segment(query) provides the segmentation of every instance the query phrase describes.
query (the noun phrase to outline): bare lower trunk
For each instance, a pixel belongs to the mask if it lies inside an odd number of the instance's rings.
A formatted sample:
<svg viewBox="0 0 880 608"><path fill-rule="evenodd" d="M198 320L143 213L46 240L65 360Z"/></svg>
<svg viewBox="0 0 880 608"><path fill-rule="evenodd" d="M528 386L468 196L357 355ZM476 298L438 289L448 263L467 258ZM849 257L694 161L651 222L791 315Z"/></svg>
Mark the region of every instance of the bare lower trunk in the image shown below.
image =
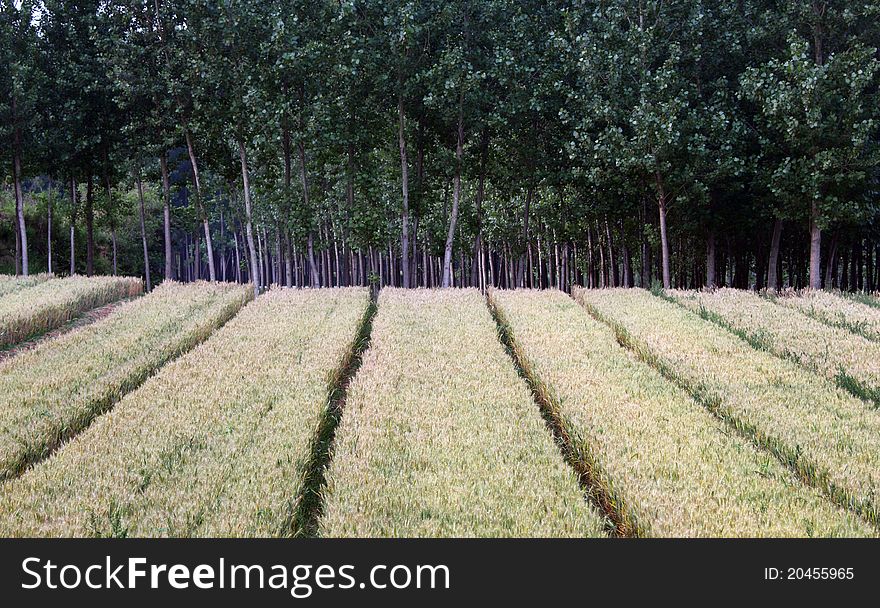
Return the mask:
<svg viewBox="0 0 880 608"><path fill-rule="evenodd" d="M716 260L715 237L715 231L710 231L707 239L706 262L706 288L713 289L716 285Z"/></svg>
<svg viewBox="0 0 880 608"><path fill-rule="evenodd" d="M310 271L310 287L315 288L320 286L320 280L314 254L314 240L313 233L309 232L307 240L307 252Z"/></svg>
<svg viewBox="0 0 880 608"><path fill-rule="evenodd" d="M293 274L292 255L290 238L289 233L286 229L284 233L285 247L285 251L284 255L285 259L285 283L286 287L291 288L293 285L293 279L292 272Z"/></svg>
<svg viewBox="0 0 880 608"><path fill-rule="evenodd" d="M533 189L530 186L527 190L523 214L523 226L522 237L523 247L527 248L530 238L530 231L529 227L530 215L530 209ZM525 280L526 264L525 256L522 256L517 265L515 283L517 287L522 286ZM550 279L548 274L548 285Z"/></svg>
<svg viewBox="0 0 880 608"><path fill-rule="evenodd" d="M148 249L145 225L145 210L143 188L142 182L139 173L136 178L137 187L139 202L139 214L143 251L146 286L147 292L151 291L151 279Z"/></svg>
<svg viewBox="0 0 880 608"><path fill-rule="evenodd" d="M91 277L94 273L94 257L95 251L94 228L94 184L92 175L90 174L87 179L85 213L86 224L87 246L86 275Z"/></svg>
<svg viewBox="0 0 880 608"><path fill-rule="evenodd" d="M774 223L771 241L768 263L768 273L767 290L775 290L779 288L778 271L778 266L779 254L782 230L782 220L777 218Z"/></svg>
<svg viewBox="0 0 880 608"><path fill-rule="evenodd" d="M670 258L667 225L668 202L664 184L660 170L658 167L655 173L658 200L660 229L661 249L661 266L663 285L664 289L671 289L670 264Z"/></svg>
<svg viewBox="0 0 880 608"><path fill-rule="evenodd" d="M112 258L113 276L116 276L118 273L118 266L117 262L118 258L117 233L115 223L111 228L112 254Z"/></svg>
<svg viewBox="0 0 880 608"><path fill-rule="evenodd" d="M402 204L401 251L402 285L405 289L410 287L409 216L408 166L407 151L405 137L405 117L402 92L398 98L398 124L399 146L402 177Z"/></svg>
<svg viewBox="0 0 880 608"><path fill-rule="evenodd" d="M20 236L20 252L21 272L24 276L28 276L29 271L28 247L21 180L21 176L20 131L16 126L14 139L15 143L13 153L13 171L14 191L16 210L16 228ZM15 105L15 101L13 96L13 109Z"/></svg>
<svg viewBox="0 0 880 608"><path fill-rule="evenodd" d="M463 151L463 113L460 99L459 109L457 135L456 158L456 167L453 190L453 202L449 222L449 227L445 244L442 280L442 287L447 288L451 286L452 272L452 251L455 232L458 215L461 189L461 167Z"/></svg>
<svg viewBox="0 0 880 608"><path fill-rule="evenodd" d="M78 203L77 198L77 190L76 181L73 177L71 180L71 211L70 234L70 274L71 276L75 274L75 230L76 212Z"/></svg>
<svg viewBox="0 0 880 608"><path fill-rule="evenodd" d="M664 290L671 288L670 267L670 259L667 227L666 218L667 210L665 198L661 196L659 208L659 215L661 246L662 276Z"/></svg>
<svg viewBox="0 0 880 608"><path fill-rule="evenodd" d="M810 242L809 265L809 285L811 289L817 290L822 288L821 281L820 267L821 257L821 231L818 224L819 218L819 213L816 201L811 204L810 225Z"/></svg>
<svg viewBox="0 0 880 608"><path fill-rule="evenodd" d="M47 239L48 273L53 274L52 236L52 204L54 191L50 189L47 205Z"/></svg>
<svg viewBox="0 0 880 608"><path fill-rule="evenodd" d="M203 202L200 176L192 139L190 131L186 130L185 135L188 152L192 168L196 191L197 209L203 224L205 239L210 281L215 283L216 279L212 241L208 217Z"/></svg>
<svg viewBox="0 0 880 608"><path fill-rule="evenodd" d="M170 181L166 157L164 151L159 159L161 172L163 191L163 224L164 246L165 268L165 279L170 280L174 278L173 274L172 255L171 228L170 203Z"/></svg>
<svg viewBox="0 0 880 608"><path fill-rule="evenodd" d="M246 215L246 236L250 261L249 272L251 280L253 284L255 297L259 295L259 287L260 283L259 270L259 264L256 257L256 250L253 237L252 214L252 208L249 184L249 176L246 151L243 141L238 142L241 165L243 184L243 191Z"/></svg>

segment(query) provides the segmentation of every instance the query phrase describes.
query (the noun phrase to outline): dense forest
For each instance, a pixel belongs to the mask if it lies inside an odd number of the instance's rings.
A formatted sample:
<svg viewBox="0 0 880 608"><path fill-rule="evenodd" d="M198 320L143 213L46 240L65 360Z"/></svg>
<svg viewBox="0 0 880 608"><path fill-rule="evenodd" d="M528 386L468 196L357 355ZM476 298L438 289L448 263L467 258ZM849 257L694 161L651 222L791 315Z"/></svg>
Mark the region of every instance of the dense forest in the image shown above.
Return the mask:
<svg viewBox="0 0 880 608"><path fill-rule="evenodd" d="M877 289L880 282L880 0L299 0L0 0L0 145L2 269L8 272L142 274L149 288L164 278L310 286L350 285L547 287L652 285Z"/></svg>

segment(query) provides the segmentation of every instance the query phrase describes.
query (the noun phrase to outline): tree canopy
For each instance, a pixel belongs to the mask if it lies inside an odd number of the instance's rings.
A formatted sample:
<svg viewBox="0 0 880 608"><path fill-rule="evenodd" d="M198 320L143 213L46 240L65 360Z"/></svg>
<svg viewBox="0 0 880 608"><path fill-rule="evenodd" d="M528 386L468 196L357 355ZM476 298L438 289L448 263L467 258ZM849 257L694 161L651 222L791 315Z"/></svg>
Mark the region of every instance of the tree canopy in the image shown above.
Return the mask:
<svg viewBox="0 0 880 608"><path fill-rule="evenodd" d="M820 287L875 290L880 276L880 147L880 2L831 0L490 0L485 2L380 0L0 0L0 155L4 178L0 238L5 238L7 271L127 272L183 280L205 279L308 286L377 283L406 286L651 286ZM69 267L51 260L66 254Z"/></svg>

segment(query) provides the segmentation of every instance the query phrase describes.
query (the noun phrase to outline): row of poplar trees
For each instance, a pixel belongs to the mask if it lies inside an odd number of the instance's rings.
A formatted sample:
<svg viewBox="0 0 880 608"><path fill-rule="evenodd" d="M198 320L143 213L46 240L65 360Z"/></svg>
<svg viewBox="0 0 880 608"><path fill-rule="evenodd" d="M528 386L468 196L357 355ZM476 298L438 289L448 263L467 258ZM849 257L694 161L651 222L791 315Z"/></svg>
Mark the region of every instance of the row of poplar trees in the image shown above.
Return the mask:
<svg viewBox="0 0 880 608"><path fill-rule="evenodd" d="M137 217L143 259L123 272L142 272L147 278L229 280L318 287L376 282L402 286L551 287L652 285L876 289L880 272L880 215L877 204L880 157L880 3L876 0L269 0L0 0L0 162L14 212L1 218L15 229L17 271L33 273L32 251L52 269L52 248L69 256L71 274L84 267L76 240L85 228L85 273L95 272L95 256L112 255L115 273L119 223ZM113 247L95 246L107 234Z"/></svg>

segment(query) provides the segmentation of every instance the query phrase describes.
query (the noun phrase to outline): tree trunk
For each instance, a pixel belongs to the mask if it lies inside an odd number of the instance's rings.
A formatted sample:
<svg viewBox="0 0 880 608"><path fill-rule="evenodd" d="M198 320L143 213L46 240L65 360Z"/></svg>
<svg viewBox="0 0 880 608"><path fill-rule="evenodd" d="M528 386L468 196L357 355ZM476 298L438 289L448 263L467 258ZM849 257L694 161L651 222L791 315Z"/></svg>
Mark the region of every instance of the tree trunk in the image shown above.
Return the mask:
<svg viewBox="0 0 880 608"><path fill-rule="evenodd" d="M115 222L111 226L112 257L113 276L116 276L118 272L118 266L117 262L118 258L118 251L117 234Z"/></svg>
<svg viewBox="0 0 880 608"><path fill-rule="evenodd" d="M86 273L88 277L94 275L94 257L95 251L94 228L94 184L93 177L90 169L87 181L86 193L85 214L87 234L87 250Z"/></svg>
<svg viewBox="0 0 880 608"><path fill-rule="evenodd" d="M708 289L714 289L716 285L716 259L715 236L715 230L710 230L707 239L706 262L706 283L705 287Z"/></svg>
<svg viewBox="0 0 880 608"><path fill-rule="evenodd" d="M160 157L160 164L163 192L163 224L164 246L165 268L165 280L174 280L172 260L171 226L170 203L170 180L167 163L167 159L164 151Z"/></svg>
<svg viewBox="0 0 880 608"><path fill-rule="evenodd" d="M617 287L619 286L617 265L614 254L613 240L608 221L607 214L604 219L607 242L609 266L609 283L611 287Z"/></svg>
<svg viewBox="0 0 880 608"><path fill-rule="evenodd" d="M260 283L259 270L259 263L256 257L256 250L253 237L252 214L252 208L249 184L249 176L246 151L243 141L239 140L238 144L243 182L243 189L246 217L246 235L250 261L249 272L251 280L253 284L255 297L259 295L259 287Z"/></svg>
<svg viewBox="0 0 880 608"><path fill-rule="evenodd" d="M398 98L398 129L399 149L401 166L402 204L401 250L402 284L404 288L410 288L409 241L409 199L408 176L408 163L405 136L405 117L402 92L400 90Z"/></svg>
<svg viewBox="0 0 880 608"><path fill-rule="evenodd" d="M523 213L523 228L522 237L523 247L526 248L530 238L529 222L530 220L530 209L533 191L530 185L527 189ZM516 273L516 286L522 286L524 281L526 260L524 254L518 261ZM548 286L549 284L549 276L548 278Z"/></svg>
<svg viewBox="0 0 880 608"><path fill-rule="evenodd" d="M22 170L21 165L21 134L20 129L17 124L14 128L13 155L13 171L14 193L16 209L16 229L20 236L20 255L21 267L21 271L24 276L28 276L29 272L28 247L21 179L21 174ZM16 98L13 94L11 102L13 120L16 120Z"/></svg>
<svg viewBox="0 0 880 608"><path fill-rule="evenodd" d="M442 287L447 288L451 286L452 272L452 251L455 232L459 209L461 186L461 177L463 146L463 100L460 95L459 104L456 153L456 165L453 190L453 202L449 220L449 227L446 240L444 252L444 259L442 279Z"/></svg>
<svg viewBox="0 0 880 608"><path fill-rule="evenodd" d="M151 281L150 269L145 222L145 209L143 189L141 178L139 174L136 177L136 181L139 203L139 213L140 225L143 249L143 253L145 269L146 291L150 292L152 288Z"/></svg>
<svg viewBox="0 0 880 608"><path fill-rule="evenodd" d="M47 251L48 273L53 274L52 238L52 206L54 195L54 190L50 185L50 190L47 205Z"/></svg>
<svg viewBox="0 0 880 608"><path fill-rule="evenodd" d="M71 276L75 274L75 228L76 214L78 202L76 182L75 178L71 178L71 210L70 233L70 274Z"/></svg>
<svg viewBox="0 0 880 608"><path fill-rule="evenodd" d="M291 288L293 285L293 275L292 277L293 270L292 257L291 244L289 232L286 229L284 233L285 247L285 283L286 287Z"/></svg>
<svg viewBox="0 0 880 608"><path fill-rule="evenodd" d="M211 282L216 282L216 277L211 232L208 217L203 202L200 175L198 167L192 139L189 129L185 130L185 136L187 147L192 169L196 192L197 209L203 224L206 246L206 253L208 262L209 278Z"/></svg>
<svg viewBox="0 0 880 608"><path fill-rule="evenodd" d="M779 288L778 271L778 266L779 254L782 230L782 220L777 218L774 223L771 240L770 251L768 261L768 273L767 290L775 290Z"/></svg>
<svg viewBox="0 0 880 608"><path fill-rule="evenodd" d="M822 288L821 283L820 267L821 257L821 231L818 224L819 216L818 203L814 200L811 205L810 222L810 241L809 264L809 288L817 290Z"/></svg>
<svg viewBox="0 0 880 608"><path fill-rule="evenodd" d="M661 178L658 171L657 178L659 215L661 248L661 263L663 286L664 289L670 289L671 285L670 268L670 259L666 216L668 210L666 196Z"/></svg>

